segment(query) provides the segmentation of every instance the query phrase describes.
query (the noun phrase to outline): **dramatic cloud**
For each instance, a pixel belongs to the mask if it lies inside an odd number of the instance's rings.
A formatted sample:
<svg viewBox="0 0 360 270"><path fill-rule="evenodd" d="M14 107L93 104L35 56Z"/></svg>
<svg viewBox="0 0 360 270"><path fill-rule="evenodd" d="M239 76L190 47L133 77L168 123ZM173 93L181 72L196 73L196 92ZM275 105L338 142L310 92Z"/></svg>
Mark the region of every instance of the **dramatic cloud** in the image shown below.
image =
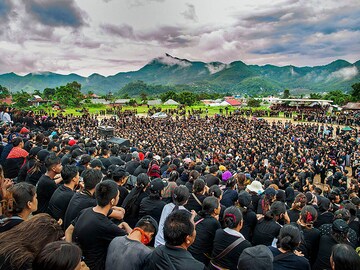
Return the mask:
<svg viewBox="0 0 360 270"><path fill-rule="evenodd" d="M26 0L25 3L27 11L33 16L40 22L45 25L51 26L55 27L60 26L77 28L83 25L84 23L81 10L76 5L72 0L59 0L55 1L47 0Z"/></svg>
<svg viewBox="0 0 360 270"><path fill-rule="evenodd" d="M346 80L350 80L356 76L359 72L357 68L355 66L353 67L343 68L337 71L330 74L329 79L336 78L338 78Z"/></svg>

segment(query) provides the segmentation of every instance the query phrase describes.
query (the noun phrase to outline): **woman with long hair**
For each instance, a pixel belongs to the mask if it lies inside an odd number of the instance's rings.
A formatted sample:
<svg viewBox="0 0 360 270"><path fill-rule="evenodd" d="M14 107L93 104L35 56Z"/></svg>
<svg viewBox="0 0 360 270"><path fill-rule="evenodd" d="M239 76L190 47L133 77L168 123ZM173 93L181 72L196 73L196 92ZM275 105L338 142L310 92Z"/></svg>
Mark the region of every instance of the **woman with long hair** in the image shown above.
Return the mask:
<svg viewBox="0 0 360 270"><path fill-rule="evenodd" d="M175 189L178 185L177 186L176 182L179 177L179 173L175 170L173 171L171 171L168 179L167 180L168 184L164 189L162 195L163 201L170 203L172 200L173 193Z"/></svg>
<svg viewBox="0 0 360 270"><path fill-rule="evenodd" d="M35 257L46 244L59 240L64 236L64 233L57 221L47 214L39 214L23 222L12 229L1 234L0 241L0 270L11 269L15 270L20 269L30 269L33 261Z"/></svg>
<svg viewBox="0 0 360 270"><path fill-rule="evenodd" d="M206 189L208 189L204 180L199 178L195 180L193 185L192 192L186 205L185 206L189 211L194 210L195 212L199 212L202 208L202 203L206 197L205 195Z"/></svg>
<svg viewBox="0 0 360 270"><path fill-rule="evenodd" d="M288 214L291 222L297 222L297 221L299 218L300 213L303 207L306 205L307 201L305 194L301 193L299 193L295 198L295 199L290 210L287 211Z"/></svg>

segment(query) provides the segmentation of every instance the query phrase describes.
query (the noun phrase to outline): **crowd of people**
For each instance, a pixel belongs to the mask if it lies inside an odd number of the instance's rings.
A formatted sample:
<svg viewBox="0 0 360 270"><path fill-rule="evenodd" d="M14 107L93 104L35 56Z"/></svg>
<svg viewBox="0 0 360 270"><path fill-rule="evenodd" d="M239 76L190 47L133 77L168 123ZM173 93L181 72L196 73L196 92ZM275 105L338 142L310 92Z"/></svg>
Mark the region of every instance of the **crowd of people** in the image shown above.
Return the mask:
<svg viewBox="0 0 360 270"><path fill-rule="evenodd" d="M359 245L360 237L360 162L359 131L356 126L347 132L326 123L293 123L289 121L267 121L234 114L212 117L173 117L165 119L155 119L128 114L102 119L86 114L80 117L39 115L10 108L1 108L0 113L1 128L0 165L0 269L115 269L326 269L360 269ZM110 143L99 131L98 126L112 126L116 136L129 139L131 147Z"/></svg>

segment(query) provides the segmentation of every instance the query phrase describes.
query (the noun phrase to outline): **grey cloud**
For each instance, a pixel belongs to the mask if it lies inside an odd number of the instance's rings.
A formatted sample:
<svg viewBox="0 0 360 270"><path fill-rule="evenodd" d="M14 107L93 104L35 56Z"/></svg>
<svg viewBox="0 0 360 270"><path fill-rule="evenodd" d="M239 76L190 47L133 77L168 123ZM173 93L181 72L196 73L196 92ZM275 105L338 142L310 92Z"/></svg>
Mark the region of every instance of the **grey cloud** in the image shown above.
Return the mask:
<svg viewBox="0 0 360 270"><path fill-rule="evenodd" d="M119 36L125 38L131 39L135 39L135 35L134 32L133 27L127 24L118 25L108 24L104 24L100 26L103 31L109 34Z"/></svg>
<svg viewBox="0 0 360 270"><path fill-rule="evenodd" d="M130 7L132 7L143 6L151 3L152 2L156 2L161 3L167 1L165 0L129 0L128 3Z"/></svg>
<svg viewBox="0 0 360 270"><path fill-rule="evenodd" d="M26 0L25 5L27 12L31 14L35 19L44 25L55 27L70 27L77 28L83 26L85 23L83 19L83 11L77 6L73 0L59 0L55 1L41 0Z"/></svg>
<svg viewBox="0 0 360 270"><path fill-rule="evenodd" d="M189 20L196 21L194 22L198 21L197 14L196 16L195 6L192 4L187 3L186 6L187 4L187 10L186 10L180 14L184 15L182 16L185 18Z"/></svg>

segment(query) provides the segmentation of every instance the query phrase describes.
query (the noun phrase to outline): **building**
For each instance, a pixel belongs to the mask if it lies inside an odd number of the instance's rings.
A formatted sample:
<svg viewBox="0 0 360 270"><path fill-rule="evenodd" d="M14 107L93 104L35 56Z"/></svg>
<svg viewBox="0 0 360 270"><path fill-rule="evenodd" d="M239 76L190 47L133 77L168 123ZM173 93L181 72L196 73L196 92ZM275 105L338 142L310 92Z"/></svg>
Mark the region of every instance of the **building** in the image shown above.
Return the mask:
<svg viewBox="0 0 360 270"><path fill-rule="evenodd" d="M345 110L360 110L360 102L348 102L346 105L342 106L342 109Z"/></svg>
<svg viewBox="0 0 360 270"><path fill-rule="evenodd" d="M180 104L172 99L167 100L164 104L165 105L178 105Z"/></svg>
<svg viewBox="0 0 360 270"><path fill-rule="evenodd" d="M162 103L161 99L156 99L154 100L149 100L147 101L147 105L152 106L157 106L162 104Z"/></svg>

